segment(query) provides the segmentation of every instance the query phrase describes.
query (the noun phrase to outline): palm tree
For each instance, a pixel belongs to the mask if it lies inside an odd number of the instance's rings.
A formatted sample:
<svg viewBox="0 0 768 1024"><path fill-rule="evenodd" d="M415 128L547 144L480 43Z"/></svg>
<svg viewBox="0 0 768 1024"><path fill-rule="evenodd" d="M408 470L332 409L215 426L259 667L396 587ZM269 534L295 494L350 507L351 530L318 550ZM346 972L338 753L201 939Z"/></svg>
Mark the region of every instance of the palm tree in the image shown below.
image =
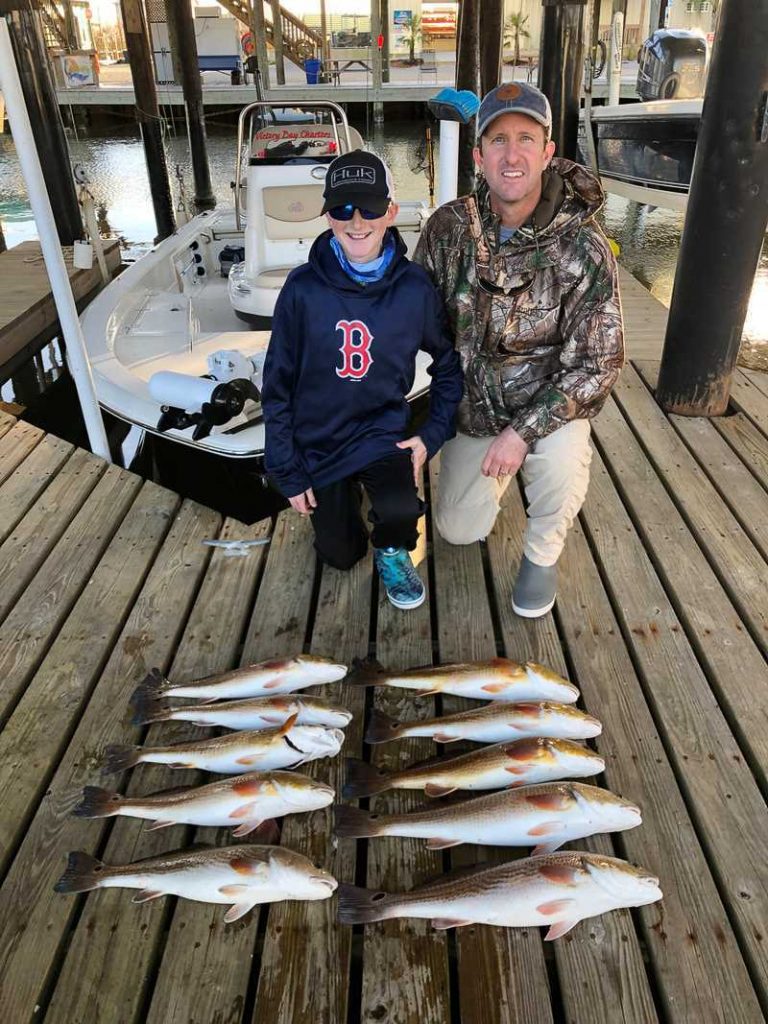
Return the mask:
<svg viewBox="0 0 768 1024"><path fill-rule="evenodd" d="M525 28L525 24L529 19L529 15L523 15L521 10L519 13L509 15L505 21L503 42L505 46L512 42L514 43L514 62L515 66L519 64L520 54L520 40L530 38L531 33Z"/></svg>
<svg viewBox="0 0 768 1024"><path fill-rule="evenodd" d="M422 19L420 15L415 15L411 12L404 23L405 29L401 37L401 41L407 45L409 49L409 55L408 62L411 66L416 63L415 58L415 48L416 42L422 35Z"/></svg>

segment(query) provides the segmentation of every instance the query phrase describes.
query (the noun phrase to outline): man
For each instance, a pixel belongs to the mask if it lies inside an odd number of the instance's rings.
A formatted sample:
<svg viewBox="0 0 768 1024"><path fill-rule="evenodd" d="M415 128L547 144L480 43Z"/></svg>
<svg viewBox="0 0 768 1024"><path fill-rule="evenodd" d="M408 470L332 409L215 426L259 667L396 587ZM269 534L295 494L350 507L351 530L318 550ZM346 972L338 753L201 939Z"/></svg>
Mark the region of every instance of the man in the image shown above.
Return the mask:
<svg viewBox="0 0 768 1024"><path fill-rule="evenodd" d="M479 107L474 158L481 175L474 193L445 204L429 219L413 258L427 269L441 290L466 379L458 416L458 434L443 447L435 515L438 531L452 544L468 544L485 537L493 527L504 491L521 466L528 513L521 563L511 596L514 612L532 618L547 613L555 603L557 580L556 565L568 531L586 496L591 456L589 419L599 411L617 378L623 362L623 331L615 258L594 218L604 199L597 177L574 162L554 158L550 106L544 94L527 83L505 83L487 94Z"/></svg>

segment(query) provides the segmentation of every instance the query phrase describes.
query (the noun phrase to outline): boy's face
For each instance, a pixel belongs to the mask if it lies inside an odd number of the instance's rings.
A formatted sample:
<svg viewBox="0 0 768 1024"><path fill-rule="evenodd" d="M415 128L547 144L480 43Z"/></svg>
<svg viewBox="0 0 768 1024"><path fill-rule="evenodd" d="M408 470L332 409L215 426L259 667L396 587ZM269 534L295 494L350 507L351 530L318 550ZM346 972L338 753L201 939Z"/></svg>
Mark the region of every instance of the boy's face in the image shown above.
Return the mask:
<svg viewBox="0 0 768 1024"><path fill-rule="evenodd" d="M361 215L359 209L355 209L352 219L347 221L333 219L329 212L326 215L330 228L350 261L356 263L365 263L373 261L380 255L384 236L387 230L394 222L399 209L396 203L391 203L385 215L372 220L366 220Z"/></svg>

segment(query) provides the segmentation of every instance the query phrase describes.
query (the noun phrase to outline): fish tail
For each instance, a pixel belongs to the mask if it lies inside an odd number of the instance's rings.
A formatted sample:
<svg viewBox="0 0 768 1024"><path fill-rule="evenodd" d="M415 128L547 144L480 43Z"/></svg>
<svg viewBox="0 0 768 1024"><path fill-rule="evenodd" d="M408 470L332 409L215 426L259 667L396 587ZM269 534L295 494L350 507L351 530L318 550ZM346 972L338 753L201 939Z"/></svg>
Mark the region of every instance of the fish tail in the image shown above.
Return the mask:
<svg viewBox="0 0 768 1024"><path fill-rule="evenodd" d="M374 795L390 788L390 774L364 761L354 758L348 758L346 762L347 772L345 784L342 791L343 797L347 799Z"/></svg>
<svg viewBox="0 0 768 1024"><path fill-rule="evenodd" d="M103 863L86 852L77 851L69 853L67 867L63 875L54 886L54 890L59 893L76 893L89 891L98 887L100 880L99 872L104 868Z"/></svg>
<svg viewBox="0 0 768 1024"><path fill-rule="evenodd" d="M83 791L82 802L72 811L75 816L86 818L99 818L113 816L118 813L119 805L123 798L120 794L97 786L86 786Z"/></svg>
<svg viewBox="0 0 768 1024"><path fill-rule="evenodd" d="M375 890L363 888L344 883L338 885L337 894L339 898L338 911L338 922L345 924L363 924L386 919L395 915L391 913L395 902L388 894Z"/></svg>
<svg viewBox="0 0 768 1024"><path fill-rule="evenodd" d="M395 719L377 709L373 709L371 715L365 737L365 742L372 745L398 738L402 729L402 725Z"/></svg>
<svg viewBox="0 0 768 1024"><path fill-rule="evenodd" d="M106 747L105 753L103 771L105 774L109 774L123 771L133 767L138 763L142 751L142 747L136 746L112 744Z"/></svg>
<svg viewBox="0 0 768 1024"><path fill-rule="evenodd" d="M137 687L129 699L129 704L136 705L142 700L155 700L159 699L170 685L169 681L162 673L159 668L154 667L147 675Z"/></svg>
<svg viewBox="0 0 768 1024"><path fill-rule="evenodd" d="M334 805L334 832L338 837L347 838L361 838L374 837L382 834L382 824L378 815L373 818L369 812L355 807L344 805Z"/></svg>
<svg viewBox="0 0 768 1024"><path fill-rule="evenodd" d="M133 725L149 724L169 720L171 709L170 704L155 694L140 687L135 691L131 701L135 711L131 721Z"/></svg>
<svg viewBox="0 0 768 1024"><path fill-rule="evenodd" d="M365 659L355 658L343 683L355 686L367 687L380 685L380 678L386 674L386 669L374 658L370 657Z"/></svg>

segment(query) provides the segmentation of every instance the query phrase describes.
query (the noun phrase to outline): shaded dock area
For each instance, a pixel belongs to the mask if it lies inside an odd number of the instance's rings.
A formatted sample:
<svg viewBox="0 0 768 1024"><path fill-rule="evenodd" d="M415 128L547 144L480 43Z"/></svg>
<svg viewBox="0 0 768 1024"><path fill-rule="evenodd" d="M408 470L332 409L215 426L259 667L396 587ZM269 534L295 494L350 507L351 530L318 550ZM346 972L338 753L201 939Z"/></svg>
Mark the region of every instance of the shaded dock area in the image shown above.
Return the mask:
<svg viewBox="0 0 768 1024"><path fill-rule="evenodd" d="M6 380L25 362L61 331L57 312L39 241L26 241L0 253L0 381ZM82 310L103 285L97 260L89 270L74 268L72 247L63 247L63 254L73 294L78 310ZM105 259L109 273L114 274L121 262L119 243L117 239L104 242Z"/></svg>
<svg viewBox="0 0 768 1024"><path fill-rule="evenodd" d="M652 397L657 363L648 358L663 310L639 286L625 290L632 362L594 426L593 472L588 500L561 559L559 599L552 614L532 623L513 616L509 596L520 553L524 508L515 486L488 541L458 549L440 540L427 513L417 559L429 594L423 607L405 615L388 605L368 558L346 575L315 564L310 525L289 511L247 528L7 416L0 416L0 779L4 794L0 812L0 1019L7 1022L166 1024L170 1022L462 1024L758 1023L768 1007L768 820L765 803L768 756L768 377L737 370L730 415L714 422L665 416ZM630 832L579 842L578 848L625 857L660 876L663 903L588 920L552 944L536 929L505 930L479 926L438 933L425 921L396 921L355 929L335 924L335 902L275 904L226 927L221 908L167 898L135 906L127 889L66 898L52 892L69 850L86 850L110 863L124 863L199 842L230 843L229 832L175 827L149 833L134 819L87 821L71 817L84 785L97 783L105 744L169 742L201 732L177 721L141 728L129 724L128 698L137 682L155 665L178 681L304 650L345 661L371 653L391 668L503 656L541 661L572 679L605 731L593 742L607 764L599 783L641 805L644 823ZM396 892L478 860L513 858L517 852L470 848L431 852L417 839L334 840L329 809L283 820L281 842L328 868L338 879ZM343 753L394 768L434 754L435 746L422 738L368 748L361 739L370 705L404 719L457 710L460 703L336 685L322 690L354 711ZM195 773L145 765L114 785L133 795L200 781ZM270 537L270 544L236 559L201 543L211 538ZM344 758L310 764L309 772L341 788ZM416 806L421 794L389 793L370 801L379 811ZM440 479L437 459L425 484L427 500Z"/></svg>

